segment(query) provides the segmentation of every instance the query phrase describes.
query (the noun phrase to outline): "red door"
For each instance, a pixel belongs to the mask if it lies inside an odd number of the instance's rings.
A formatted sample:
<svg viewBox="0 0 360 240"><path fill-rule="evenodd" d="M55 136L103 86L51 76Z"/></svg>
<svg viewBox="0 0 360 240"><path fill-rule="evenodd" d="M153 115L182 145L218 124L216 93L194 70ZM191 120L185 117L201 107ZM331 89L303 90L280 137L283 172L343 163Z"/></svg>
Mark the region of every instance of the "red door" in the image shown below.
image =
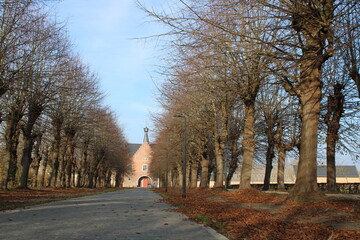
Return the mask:
<svg viewBox="0 0 360 240"><path fill-rule="evenodd" d="M142 180L142 187L147 187L148 185L148 178L146 178Z"/></svg>

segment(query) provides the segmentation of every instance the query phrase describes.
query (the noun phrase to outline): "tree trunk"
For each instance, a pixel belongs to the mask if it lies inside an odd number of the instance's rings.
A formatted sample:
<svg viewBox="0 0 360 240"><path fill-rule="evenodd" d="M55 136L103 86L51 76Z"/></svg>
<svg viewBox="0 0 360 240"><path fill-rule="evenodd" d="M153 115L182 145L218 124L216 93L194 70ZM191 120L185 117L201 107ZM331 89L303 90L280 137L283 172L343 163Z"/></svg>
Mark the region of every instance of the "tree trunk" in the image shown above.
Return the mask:
<svg viewBox="0 0 360 240"><path fill-rule="evenodd" d="M225 186L227 188L229 188L231 184L231 180L238 166L238 155L236 155L232 154L231 159L229 163L229 168L228 173L226 177Z"/></svg>
<svg viewBox="0 0 360 240"><path fill-rule="evenodd" d="M265 173L263 190L265 191L269 190L270 186L271 176L271 172L273 168L273 164L272 166L274 155L275 157L274 148L274 142L272 142L270 143L268 139L268 145L266 155L266 164Z"/></svg>
<svg viewBox="0 0 360 240"><path fill-rule="evenodd" d="M190 186L188 187L192 188L196 188L197 187L197 183L198 167L199 163L196 161L192 162L191 161L191 165L190 180Z"/></svg>
<svg viewBox="0 0 360 240"><path fill-rule="evenodd" d="M94 174L91 172L90 171L88 178L88 188L93 188L94 186Z"/></svg>
<svg viewBox="0 0 360 240"><path fill-rule="evenodd" d="M22 129L24 142L22 159L21 160L22 170L20 180L20 188L24 188L24 189L28 188L28 179L30 164L31 164L33 159L31 155L35 139L37 136L33 134L33 128L37 119L38 119L42 112L42 106L37 104L33 102L30 102L28 108L29 114L28 112L28 117L27 121L25 125Z"/></svg>
<svg viewBox="0 0 360 240"><path fill-rule="evenodd" d="M215 181L214 188L221 188L223 187L224 171L224 161L223 154L224 148L223 150L222 145L220 137L219 138L218 134L215 134L215 141L214 145L215 157L216 171Z"/></svg>
<svg viewBox="0 0 360 240"><path fill-rule="evenodd" d="M123 187L122 186L122 180L121 180L123 177L120 170L118 170L116 171L115 182L115 188Z"/></svg>
<svg viewBox="0 0 360 240"><path fill-rule="evenodd" d="M65 187L69 188L72 187L72 182L71 180L73 176L73 172L75 163L75 156L74 158L75 150L75 140L76 130L75 128L70 126L71 127L66 128L65 132L66 136L66 142L65 161L64 166L65 164L65 170L64 168L66 178L65 183Z"/></svg>
<svg viewBox="0 0 360 240"><path fill-rule="evenodd" d="M337 191L336 186L336 172L335 153L336 142L333 138L332 140L328 139L334 137L333 135L328 135L327 138L326 156L327 160L327 190L330 192L335 192Z"/></svg>
<svg viewBox="0 0 360 240"><path fill-rule="evenodd" d="M356 65L355 63L351 68L350 71L350 75L351 77L354 81L358 91L358 96L360 99L360 74Z"/></svg>
<svg viewBox="0 0 360 240"><path fill-rule="evenodd" d="M23 189L27 189L28 187L28 181L29 171L30 165L32 161L32 157L31 156L34 140L31 136L24 136L24 143L21 162L22 168L22 170L20 180L20 185L19 187Z"/></svg>
<svg viewBox="0 0 360 240"><path fill-rule="evenodd" d="M245 117L244 136L242 144L243 148L243 161L241 171L241 175L239 188L242 189L251 188L251 177L253 160L255 147L255 139L254 137L255 133L254 129L255 123L255 109L254 102L250 101L245 103Z"/></svg>
<svg viewBox="0 0 360 240"><path fill-rule="evenodd" d="M335 157L336 145L339 139L338 132L340 128L340 120L343 114L344 109L343 105L344 105L345 100L344 96L342 92L344 85L340 84L335 84L333 87L333 94L328 96L327 111L325 118L325 122L327 126L327 135L326 140L327 146L326 150L327 162L327 190L330 192L337 192L336 185L336 168Z"/></svg>
<svg viewBox="0 0 360 240"><path fill-rule="evenodd" d="M289 197L290 199L301 200L305 200L309 197L315 197L320 194L317 184L317 154L318 132L318 123L320 110L321 92L320 72L319 69L311 69L311 65L309 63L307 66L303 66L304 78L302 81L308 86L304 89L300 99L302 108L301 115L302 126L301 131L300 156L298 170L295 184L290 192Z"/></svg>
<svg viewBox="0 0 360 240"><path fill-rule="evenodd" d="M285 188L284 178L285 164L285 160L286 154L285 149L284 147L280 147L279 149L278 147L278 166L277 183L277 189L280 190L284 190Z"/></svg>
<svg viewBox="0 0 360 240"><path fill-rule="evenodd" d="M65 188L66 186L66 163L67 165L66 156L67 143L68 145L67 141L61 148L61 152L59 158L59 165L60 163L59 170L59 183L62 188Z"/></svg>
<svg viewBox="0 0 360 240"><path fill-rule="evenodd" d="M33 187L38 187L38 179L40 167L41 166L42 156L40 149L42 136L43 135L39 134L36 139L36 143L34 149L34 162L33 160L34 165L35 175L33 181Z"/></svg>
<svg viewBox="0 0 360 240"><path fill-rule="evenodd" d="M276 133L273 130L275 122L273 118L269 117L267 120L267 127L266 131L268 146L267 145L266 160L266 166L265 173L263 190L265 191L269 190L271 178L271 172L273 168L273 159L275 155L274 151L275 145L275 137Z"/></svg>
<svg viewBox="0 0 360 240"><path fill-rule="evenodd" d="M89 177L89 185L88 183L89 188L95 188L97 187L99 171L100 161L101 163L102 159L101 153L99 154L96 155L98 156L94 156L94 161L92 165L90 166Z"/></svg>
<svg viewBox="0 0 360 240"><path fill-rule="evenodd" d="M105 187L110 188L112 187L111 184L112 171L109 169L108 168L106 175Z"/></svg>
<svg viewBox="0 0 360 240"><path fill-rule="evenodd" d="M81 187L83 186L82 181L83 176L87 175L86 174L86 171L88 167L88 149L89 145L87 141L84 142L82 149L82 160L80 166L80 168L78 170L78 176L77 187Z"/></svg>
<svg viewBox="0 0 360 240"><path fill-rule="evenodd" d="M97 188L98 186L98 179L99 181L98 177L98 173L96 172L94 175L94 179L93 177L94 181L93 188Z"/></svg>
<svg viewBox="0 0 360 240"><path fill-rule="evenodd" d="M358 61L359 63L359 56L357 53L356 47L354 46L356 39L355 41L356 38L352 36L352 33L357 31L353 31L350 29L348 29L348 38L350 39L346 46L349 53L344 56L348 55L348 57L345 62L345 66L347 64L350 77L352 78L358 91L358 96L360 99L360 75Z"/></svg>
<svg viewBox="0 0 360 240"><path fill-rule="evenodd" d="M333 40L334 36L332 28L332 22L334 14L334 2L329 0L316 1L316 8L312 7L306 2L295 2L293 7L295 11L292 14L293 19L297 19L293 23L293 29L301 34L302 40L302 56L299 60L300 72L300 81L295 90L300 102L301 114L301 132L300 155L298 170L295 185L289 194L288 199L303 200L315 199L322 196L317 185L317 153L318 131L318 123L320 112L320 105L322 94L321 70L324 62L333 55Z"/></svg>
<svg viewBox="0 0 360 240"><path fill-rule="evenodd" d="M66 187L69 188L73 185L71 185L71 180L73 175L74 161L74 152L75 148L73 140L72 136L68 142L69 143L68 146L66 157Z"/></svg>
<svg viewBox="0 0 360 240"><path fill-rule="evenodd" d="M60 160L61 139L61 136L62 120L60 119L53 119L53 120L52 124L54 129L53 134L54 134L53 151L52 156L53 162L53 166L49 181L49 185L53 187L57 186L57 182L59 171L60 163L59 158Z"/></svg>
<svg viewBox="0 0 360 240"><path fill-rule="evenodd" d="M5 177L5 181L4 188L8 189L9 185L13 187L17 185L16 175L18 168L18 159L17 150L19 142L20 129L19 129L18 125L22 117L22 110L17 107L15 109L10 111L7 117L8 121L6 123L5 134L5 145L8 158L8 167L7 176Z"/></svg>
<svg viewBox="0 0 360 240"><path fill-rule="evenodd" d="M284 176L285 170L285 166L286 152L291 150L295 147L294 146L298 144L295 139L294 139L292 143L288 143L288 144L283 143L283 127L281 123L279 123L276 130L275 137L275 144L277 149L278 155L278 164L277 185L277 189L280 190L284 190L285 188L285 178L284 180L285 174Z"/></svg>
<svg viewBox="0 0 360 240"><path fill-rule="evenodd" d="M177 181L178 183L177 177L177 173L178 173L176 168L172 168L170 172L171 174L171 179L170 177L171 181L171 187L175 187L173 188L177 187Z"/></svg>
<svg viewBox="0 0 360 240"><path fill-rule="evenodd" d="M43 164L42 175L40 185L42 187L46 186L45 185L46 169L48 164L49 158L49 152L48 148L47 148L44 154Z"/></svg>
<svg viewBox="0 0 360 240"><path fill-rule="evenodd" d="M35 158L33 162L34 164L34 172L35 174L33 180L32 186L35 187L39 187L38 179L39 175L41 160L42 162L42 157L40 156L35 156Z"/></svg>
<svg viewBox="0 0 360 240"><path fill-rule="evenodd" d="M229 115L227 107L227 103L225 100L225 103L221 103L220 106L220 118L215 118L214 127L214 148L215 156L216 172L214 188L223 188L224 186L224 158L223 153L224 155L225 142L228 136L228 123ZM214 105L214 110L216 113L216 109Z"/></svg>
<svg viewBox="0 0 360 240"><path fill-rule="evenodd" d="M231 158L229 164L228 172L225 181L225 187L226 189L230 187L231 183L231 178L232 180L233 175L237 169L239 160L238 158L242 153L242 148L239 149L238 142L241 133L242 132L237 129L237 130L232 129L230 140L231 148Z"/></svg>
<svg viewBox="0 0 360 240"><path fill-rule="evenodd" d="M186 180L186 188L189 188L190 187L191 175L190 177L191 169L191 163L188 161L186 165L186 176L185 174Z"/></svg>
<svg viewBox="0 0 360 240"><path fill-rule="evenodd" d="M76 164L73 164L71 182L71 186L69 187L75 187L76 185L77 178L76 171L77 173Z"/></svg>
<svg viewBox="0 0 360 240"><path fill-rule="evenodd" d="M202 154L201 155L201 163L200 161L201 169L201 175L200 184L200 188L208 188L209 186L209 166L210 162L208 154L206 149L204 149Z"/></svg>
<svg viewBox="0 0 360 240"><path fill-rule="evenodd" d="M17 185L16 175L18 168L18 161L17 148L19 143L19 139L20 131L18 128L13 134L9 135L7 140L6 141L6 147L8 158L8 167L7 176L5 180L5 187L6 189L10 186L9 185L13 187Z"/></svg>
<svg viewBox="0 0 360 240"><path fill-rule="evenodd" d="M48 186L55 187L57 186L57 182L58 178L60 164L59 160L60 148L60 143L57 147L56 142L54 145L54 149L52 153L53 164L52 169L49 180Z"/></svg>
<svg viewBox="0 0 360 240"><path fill-rule="evenodd" d="M285 162L286 155L285 148L283 142L283 126L281 122L278 122L275 137L275 142L278 154L278 164L277 183L277 189L280 190L286 189L285 188L284 180Z"/></svg>
<svg viewBox="0 0 360 240"><path fill-rule="evenodd" d="M181 164L176 164L178 165L176 169L177 171L177 178L178 182L177 180L176 185L178 187L181 187L183 184L183 179L182 168Z"/></svg>
<svg viewBox="0 0 360 240"><path fill-rule="evenodd" d="M74 186L79 187L77 188L81 187L82 175L82 173L81 168L77 170L76 173L77 173L76 176L76 180L74 184Z"/></svg>

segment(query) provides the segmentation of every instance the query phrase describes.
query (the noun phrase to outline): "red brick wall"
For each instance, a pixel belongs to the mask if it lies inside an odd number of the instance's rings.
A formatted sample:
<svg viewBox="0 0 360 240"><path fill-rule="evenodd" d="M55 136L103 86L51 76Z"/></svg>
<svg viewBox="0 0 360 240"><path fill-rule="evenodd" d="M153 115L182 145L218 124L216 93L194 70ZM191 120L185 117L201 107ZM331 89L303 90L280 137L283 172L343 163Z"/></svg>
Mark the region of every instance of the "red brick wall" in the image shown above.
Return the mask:
<svg viewBox="0 0 360 240"><path fill-rule="evenodd" d="M148 142L144 142L137 151L132 158L132 164L133 174L128 176L125 176L124 179L123 186L126 187L137 187L138 183L138 180L142 177L148 177L150 178L149 183L152 184L157 180L153 179L150 175L149 168L151 162L152 152L151 148ZM147 166L147 170L145 171L143 170L145 164Z"/></svg>

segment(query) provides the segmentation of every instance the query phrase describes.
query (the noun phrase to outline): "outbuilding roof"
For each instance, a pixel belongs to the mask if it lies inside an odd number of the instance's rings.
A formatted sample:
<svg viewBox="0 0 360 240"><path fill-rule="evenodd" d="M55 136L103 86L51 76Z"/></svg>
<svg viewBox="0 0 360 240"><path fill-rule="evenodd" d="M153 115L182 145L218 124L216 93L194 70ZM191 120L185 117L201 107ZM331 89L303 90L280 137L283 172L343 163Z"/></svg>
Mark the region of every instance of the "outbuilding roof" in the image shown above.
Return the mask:
<svg viewBox="0 0 360 240"><path fill-rule="evenodd" d="M342 165L336 167L336 178L356 179L355 182L359 182L359 174L355 165L346 166ZM264 182L265 172L265 165L253 165L251 176L251 184L261 184ZM298 167L298 165L286 165L284 171L284 180L285 184L291 184L295 183ZM317 177L320 178L326 178L326 166L321 165L317 167ZM277 173L278 171L277 166L274 166L271 172L270 181L274 185L277 181ZM241 171L239 167L232 177L232 182L238 183L240 180L240 173Z"/></svg>
<svg viewBox="0 0 360 240"><path fill-rule="evenodd" d="M359 174L355 165L347 165L349 166L342 165L338 165L340 166L336 166L336 177L358 178L359 178ZM326 177L327 175L327 169L326 165L319 165L321 166L317 166L317 176L320 177ZM295 171L296 174L298 166L296 165L294 165Z"/></svg>

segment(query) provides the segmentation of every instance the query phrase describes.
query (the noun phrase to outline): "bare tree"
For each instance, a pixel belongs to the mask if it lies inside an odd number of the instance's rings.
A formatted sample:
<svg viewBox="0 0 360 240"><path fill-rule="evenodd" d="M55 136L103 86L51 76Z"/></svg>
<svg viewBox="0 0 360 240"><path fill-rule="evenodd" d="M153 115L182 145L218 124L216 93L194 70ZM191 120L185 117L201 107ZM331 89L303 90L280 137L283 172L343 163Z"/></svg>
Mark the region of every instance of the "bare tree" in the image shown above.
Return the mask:
<svg viewBox="0 0 360 240"><path fill-rule="evenodd" d="M22 51L30 39L19 37L27 34L30 30L28 26L30 24L34 21L34 11L36 11L36 1L30 0L13 1L5 0L0 2L0 45L1 49L0 60L0 98L8 90L12 87L12 83L16 79L27 62L28 58L28 52Z"/></svg>
<svg viewBox="0 0 360 240"><path fill-rule="evenodd" d="M285 118L278 121L276 126L275 141L277 152L278 167L277 182L277 189L284 190L285 188L285 161L288 151L292 151L297 146L299 146L300 139L299 135L298 122L298 117L296 113L290 111L294 109L290 105L289 110L285 111L290 113L285 114Z"/></svg>
<svg viewBox="0 0 360 240"><path fill-rule="evenodd" d="M343 118L350 118L357 119L358 109L355 107L359 101L356 95L356 84L355 87L352 81L351 70L348 56L351 51L347 47L348 45L343 43L343 41L349 42L346 38L336 44L336 55L324 65L324 70L323 79L325 83L325 88L326 104L324 99L322 117L323 115L323 121L326 126L326 148L327 170L327 190L334 192L337 190L336 185L336 164L335 159L336 150L340 148L339 143L340 137L345 144L346 145L353 146L356 150L357 146L351 143L351 137L354 127L348 127L347 121ZM342 35L343 33L340 28L336 35ZM345 28L345 33L349 32ZM355 136L357 131L354 130ZM350 41L350 47L352 44Z"/></svg>
<svg viewBox="0 0 360 240"><path fill-rule="evenodd" d="M338 39L337 44L338 43L337 49L341 51L338 53L342 56L343 62L347 72L352 80L353 80L358 91L358 96L360 99L360 68L359 64L360 52L360 33L358 25L359 20L360 10L359 4L354 1L349 3L354 4L343 16L339 16L337 23L337 27L336 32L338 36L337 39Z"/></svg>
<svg viewBox="0 0 360 240"><path fill-rule="evenodd" d="M4 178L4 182L3 187L5 188L17 186L18 182L16 178L18 159L18 149L20 133L20 128L19 124L24 114L25 103L24 92L22 91L17 91L11 90L6 93L8 96L7 101L3 103L7 105L7 113L5 118L6 122L4 135L5 139L5 149L7 157L6 156L7 166L7 174Z"/></svg>
<svg viewBox="0 0 360 240"><path fill-rule="evenodd" d="M2 1L0 4L0 44L1 51L0 56L0 98L7 94L5 99L2 99L3 108L6 112L5 116L0 115L0 122L6 119L5 140L7 156L5 161L1 161L1 165L8 171L2 176L3 180L1 186L7 188L8 184L12 186L17 186L17 181L16 177L17 169L17 149L20 132L19 123L24 114L25 99L24 96L24 83L22 80L24 76L23 68L28 64L31 53L26 51L26 47L33 39L26 37L20 37L28 34L30 27L36 19L33 13L37 11L36 1Z"/></svg>
<svg viewBox="0 0 360 240"><path fill-rule="evenodd" d="M94 133L90 145L89 152L88 167L87 175L88 185L91 188L99 186L104 186L111 187L111 178L113 174L123 176L126 172L126 167L130 161L129 151L121 129L117 125L112 113L107 108L100 108L98 109L94 109L91 113L95 125L92 129ZM87 126L91 128L91 125ZM121 181L119 178L117 181Z"/></svg>
<svg viewBox="0 0 360 240"><path fill-rule="evenodd" d="M62 35L61 26L56 23L51 23L47 15L40 12L35 16L37 20L31 27L33 30L28 37L32 40L28 47L29 51L32 52L31 59L25 67L23 74L26 93L25 97L26 103L26 111L21 128L24 142L21 161L22 169L22 173L20 179L20 187L27 188L27 184L29 169L32 159L33 144L37 134L33 130L37 121L52 98L58 77L61 74L59 66L64 65L64 55L67 53L68 47L66 40Z"/></svg>
<svg viewBox="0 0 360 240"><path fill-rule="evenodd" d="M65 161L63 161L61 171L62 169L61 176L62 174L61 182L63 186L70 187L72 186L71 179L75 164L75 150L78 137L82 127L84 126L84 119L86 111L93 108L93 106L97 106L101 98L101 95L98 91L98 87L97 83L98 79L96 75L90 71L89 67L84 65L79 59L74 59L68 80L68 85L69 83L72 89L68 89L70 93L66 99L65 108L66 114L63 129L65 140L62 156Z"/></svg>
<svg viewBox="0 0 360 240"><path fill-rule="evenodd" d="M228 164L228 169L225 182L225 186L226 188L230 187L231 180L233 176L233 175L238 168L239 162L240 162L239 157L243 155L243 149L241 145L239 144L240 138L243 133L244 129L243 130L244 122L244 114L243 107L241 104L240 106L234 107L230 121L229 126L229 130L228 143L230 151L231 156L229 161Z"/></svg>
<svg viewBox="0 0 360 240"><path fill-rule="evenodd" d="M101 109L101 94L98 90L97 77L89 68L83 64L78 56L73 56L69 42L64 33L64 26L59 24L44 11L43 0L23 0L15 1L5 0L0 2L0 92L1 110L6 113L5 117L0 116L0 121L5 120L4 128L5 150L6 157L1 159L1 187L13 187L18 185L18 156L21 156L21 165L20 188L27 188L30 179L34 186L45 186L46 174L48 170L52 171L49 181L49 185L56 186L59 181L59 171L63 182L63 186L75 186L75 182L83 182L82 178L89 154L85 148L83 158L77 157L80 150L80 137L86 135L84 129L89 131L99 128L103 123L100 118L95 122L85 118L95 111L106 111ZM100 182L100 186L111 186L112 175L116 172L117 176L117 185L119 185L121 175L126 171L125 166L129 158L126 141L120 128L116 125L114 117L109 113L101 119L107 123L107 128L103 130L102 135L109 131L105 140L111 143L111 149L108 145L105 156L96 170L99 176L94 180ZM18 153L21 146L22 154Z"/></svg>
<svg viewBox="0 0 360 240"><path fill-rule="evenodd" d="M343 14L352 6L345 2L343 3L331 1L311 1L307 2L299 1L258 1L264 6L268 8L271 12L272 18L279 20L278 28L283 30L276 32L282 35L274 38L278 41L268 43L277 51L277 57L282 56L283 61L299 66L298 73L292 78L288 77L284 77L283 85L288 92L299 99L301 118L301 137L299 166L295 186L291 191L290 198L299 199L318 196L318 192L316 170L316 165L318 134L318 123L319 119L322 84L321 77L322 67L326 60L334 54L333 46L334 42L333 23L338 14ZM283 62L282 66L287 66ZM341 11L335 11L336 8Z"/></svg>

